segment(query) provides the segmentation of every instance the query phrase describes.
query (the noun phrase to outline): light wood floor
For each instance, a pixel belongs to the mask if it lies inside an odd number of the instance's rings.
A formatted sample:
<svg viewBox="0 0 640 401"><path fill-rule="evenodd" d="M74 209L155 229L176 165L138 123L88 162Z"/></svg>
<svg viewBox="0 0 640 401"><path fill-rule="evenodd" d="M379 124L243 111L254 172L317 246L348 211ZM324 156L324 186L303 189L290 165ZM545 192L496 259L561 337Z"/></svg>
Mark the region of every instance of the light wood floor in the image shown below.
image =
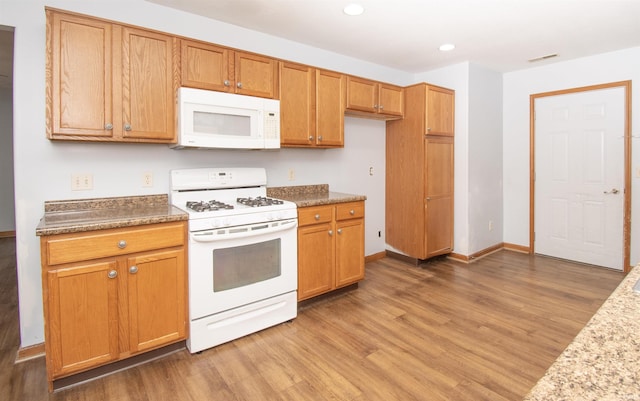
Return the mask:
<svg viewBox="0 0 640 401"><path fill-rule="evenodd" d="M183 350L156 361L48 395L43 358L13 365L18 339L13 239L0 240L0 317L1 321L0 400L214 400L219 401L323 400L352 401L395 400L521 400L624 277L620 272L501 250L470 265L442 259L415 267L387 258L368 264L366 278L357 290L303 307L295 320L194 355Z"/></svg>

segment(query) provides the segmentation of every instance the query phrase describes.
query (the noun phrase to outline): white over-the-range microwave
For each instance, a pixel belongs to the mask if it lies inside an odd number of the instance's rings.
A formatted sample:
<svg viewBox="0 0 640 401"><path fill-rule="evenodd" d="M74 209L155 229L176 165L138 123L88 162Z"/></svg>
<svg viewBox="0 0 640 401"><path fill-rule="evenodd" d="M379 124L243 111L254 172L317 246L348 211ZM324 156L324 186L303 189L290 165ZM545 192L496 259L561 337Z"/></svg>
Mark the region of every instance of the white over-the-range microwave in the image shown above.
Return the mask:
<svg viewBox="0 0 640 401"><path fill-rule="evenodd" d="M271 149L280 148L280 102L277 100L205 90L189 88L178 88L178 141L172 148L214 148L237 149Z"/></svg>

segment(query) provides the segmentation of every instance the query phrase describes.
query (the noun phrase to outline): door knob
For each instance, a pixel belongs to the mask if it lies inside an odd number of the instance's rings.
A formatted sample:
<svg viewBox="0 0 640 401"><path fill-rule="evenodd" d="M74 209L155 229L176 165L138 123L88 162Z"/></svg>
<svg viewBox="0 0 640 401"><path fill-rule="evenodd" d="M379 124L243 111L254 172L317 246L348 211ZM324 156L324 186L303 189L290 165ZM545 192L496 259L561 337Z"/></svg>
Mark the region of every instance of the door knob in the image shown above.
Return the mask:
<svg viewBox="0 0 640 401"><path fill-rule="evenodd" d="M615 188L611 189L613 190L608 191L604 191L604 194L618 194L619 192L619 190Z"/></svg>

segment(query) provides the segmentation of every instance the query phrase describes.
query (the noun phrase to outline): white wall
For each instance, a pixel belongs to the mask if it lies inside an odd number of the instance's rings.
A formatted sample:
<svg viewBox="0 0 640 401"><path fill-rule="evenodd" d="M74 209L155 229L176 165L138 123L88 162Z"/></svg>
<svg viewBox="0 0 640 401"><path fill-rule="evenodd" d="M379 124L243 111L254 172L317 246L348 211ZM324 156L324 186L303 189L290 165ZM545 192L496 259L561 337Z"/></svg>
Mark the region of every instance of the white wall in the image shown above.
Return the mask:
<svg viewBox="0 0 640 401"><path fill-rule="evenodd" d="M529 96L533 94L618 81L633 80L640 83L640 47L613 52L504 74L503 83L503 108L504 122L503 126L504 226L504 242L529 246L529 137ZM636 185L640 178L634 175L632 182L631 264L635 266L640 260L640 244L636 238L640 228L640 187ZM640 134L638 118L640 114L640 102L632 101L632 171L636 172L640 165ZM632 89L633 99L640 99L640 88L635 84Z"/></svg>
<svg viewBox="0 0 640 401"><path fill-rule="evenodd" d="M12 98L12 90L9 88L0 88L0 232L15 231L15 216L14 212L15 206L14 200L13 181L13 122L12 115L13 111Z"/></svg>
<svg viewBox="0 0 640 401"><path fill-rule="evenodd" d="M1 0L0 25L15 27L14 82L14 149L17 248L21 347L44 342L43 328L39 244L35 229L43 213L43 201L52 200L168 193L168 177L170 169L209 166L266 166L270 186L328 183L331 190L366 195L365 250L367 255L384 251L384 237L377 237L378 230L384 233L384 146L385 122L348 118L345 122L345 148L328 150L286 149L275 151L233 151L171 150L165 145L139 144L104 144L52 142L45 138L45 25L44 0ZM50 6L226 45L401 85L412 82L412 75L343 56L148 3L142 0L79 1L67 0L50 0L45 3ZM94 178L94 190L81 192L70 191L71 173L90 172ZM142 188L142 174L146 170L154 173L154 188ZM296 181L287 181L289 167L296 169ZM374 176L368 175L369 167L374 167Z"/></svg>
<svg viewBox="0 0 640 401"><path fill-rule="evenodd" d="M502 235L503 216L502 189L502 74L471 63L470 67L469 90L469 118L468 163L469 175L468 202L469 224L469 245L468 254L473 254L503 242Z"/></svg>

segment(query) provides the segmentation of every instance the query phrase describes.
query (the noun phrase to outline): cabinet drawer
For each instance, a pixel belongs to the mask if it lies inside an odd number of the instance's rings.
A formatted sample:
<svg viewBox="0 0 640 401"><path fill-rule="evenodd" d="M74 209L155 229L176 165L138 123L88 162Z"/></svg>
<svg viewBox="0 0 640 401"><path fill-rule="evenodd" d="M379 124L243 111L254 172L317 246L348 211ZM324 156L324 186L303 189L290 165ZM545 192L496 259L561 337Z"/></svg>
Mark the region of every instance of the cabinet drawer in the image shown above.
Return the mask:
<svg viewBox="0 0 640 401"><path fill-rule="evenodd" d="M303 226L321 223L331 222L333 219L333 206L327 205L329 206L321 206L307 207L298 209L298 225Z"/></svg>
<svg viewBox="0 0 640 401"><path fill-rule="evenodd" d="M43 241L47 251L47 265L54 265L81 261L145 251L183 245L185 237L185 223L166 223L168 224L142 226L134 228L115 229L68 234L48 237L44 237Z"/></svg>
<svg viewBox="0 0 640 401"><path fill-rule="evenodd" d="M337 221L364 217L364 202L355 202L351 203L347 203L341 204L336 205L336 219Z"/></svg>

